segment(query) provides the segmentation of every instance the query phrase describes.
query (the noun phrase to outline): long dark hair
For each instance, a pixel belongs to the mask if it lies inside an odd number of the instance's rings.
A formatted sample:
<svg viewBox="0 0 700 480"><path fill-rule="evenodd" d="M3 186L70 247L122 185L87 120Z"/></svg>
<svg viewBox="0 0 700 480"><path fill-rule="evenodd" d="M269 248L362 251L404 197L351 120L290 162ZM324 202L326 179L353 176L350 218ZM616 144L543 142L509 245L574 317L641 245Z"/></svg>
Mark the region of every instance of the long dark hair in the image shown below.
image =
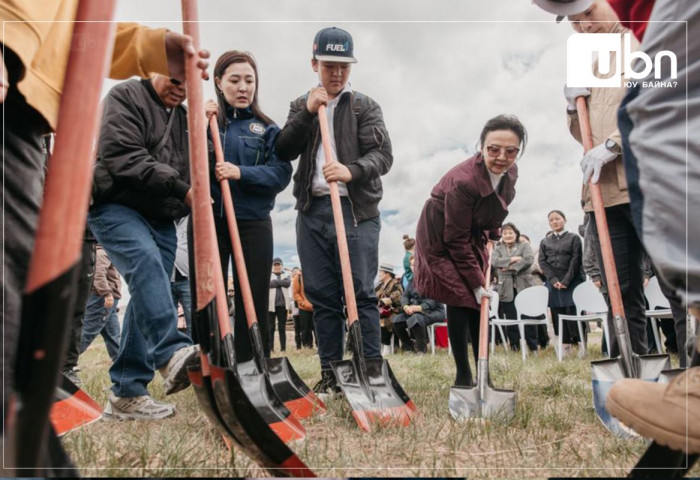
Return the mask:
<svg viewBox="0 0 700 480"><path fill-rule="evenodd" d="M256 89L250 107L254 116L263 121L266 126L275 123L272 119L263 113L258 103L258 98L260 82L256 63L254 57L248 52L232 50L224 53L218 58L214 68L214 77L221 81L225 71L232 63L248 63L252 68L255 75ZM215 85L215 89L217 94L218 110L217 118L220 126L225 125L226 109L229 105L224 96L222 91Z"/></svg>

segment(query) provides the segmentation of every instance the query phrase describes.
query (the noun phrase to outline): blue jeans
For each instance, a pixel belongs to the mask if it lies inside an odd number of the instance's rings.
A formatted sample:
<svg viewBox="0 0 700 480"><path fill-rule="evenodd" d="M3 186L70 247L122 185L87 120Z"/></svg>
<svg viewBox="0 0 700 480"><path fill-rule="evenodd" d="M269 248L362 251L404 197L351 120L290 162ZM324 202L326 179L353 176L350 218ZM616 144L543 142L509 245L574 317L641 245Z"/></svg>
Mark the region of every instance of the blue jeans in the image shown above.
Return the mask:
<svg viewBox="0 0 700 480"><path fill-rule="evenodd" d="M305 281L305 294L314 307L313 313L319 354L322 369L330 369L330 362L342 360L345 328L344 295L341 270L337 246L337 240L333 218L330 196L314 197L308 211L298 213L296 225L298 250ZM359 319L362 333L365 358L381 358L380 343L380 322L373 282L378 269L378 242L381 225L379 217L360 222L355 227L349 199L344 196L341 200Z"/></svg>
<svg viewBox="0 0 700 480"><path fill-rule="evenodd" d="M120 344L120 329L117 314L117 310L119 299L115 298L113 306L109 309L105 308L105 301L103 297L92 291L88 298L83 323L80 350L81 355L87 349L98 334L102 334L110 359L114 362L118 356Z"/></svg>
<svg viewBox="0 0 700 480"><path fill-rule="evenodd" d="M189 279L181 280L171 282L171 291L174 305L177 311L177 306L178 302L182 305L186 323L186 334L190 337L192 337L191 315L192 311L190 284Z"/></svg>
<svg viewBox="0 0 700 480"><path fill-rule="evenodd" d="M192 345L191 339L185 334L177 330L177 311L174 307L170 290L170 275L173 270L177 238L173 221L149 221L136 211L123 205L109 203L93 207L88 214L89 226L113 263L126 280L131 298L124 317L119 355L110 369L113 393L119 397L134 397L148 394L147 386L154 376L154 368L163 368L177 350Z"/></svg>

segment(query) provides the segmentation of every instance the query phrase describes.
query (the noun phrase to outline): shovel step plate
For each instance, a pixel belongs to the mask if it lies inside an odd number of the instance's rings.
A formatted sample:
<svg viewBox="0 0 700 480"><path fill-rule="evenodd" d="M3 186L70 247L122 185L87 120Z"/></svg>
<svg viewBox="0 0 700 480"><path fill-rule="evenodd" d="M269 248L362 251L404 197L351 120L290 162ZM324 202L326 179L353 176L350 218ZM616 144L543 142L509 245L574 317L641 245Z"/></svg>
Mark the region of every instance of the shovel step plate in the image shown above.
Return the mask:
<svg viewBox="0 0 700 480"><path fill-rule="evenodd" d="M599 419L608 430L615 435L622 438L634 438L640 436L634 430L620 422L609 413L605 407L606 401L610 390L617 381L626 378L622 361L617 358L591 362L592 384L594 408ZM642 380L653 382L658 381L661 372L670 368L670 361L668 355L647 355L641 356L633 355L632 360L636 366Z"/></svg>
<svg viewBox="0 0 700 480"><path fill-rule="evenodd" d="M238 375L231 370L211 365L212 383L217 404L224 420L227 420L223 409L232 402L237 402L241 405L249 405L283 443L287 443L305 438L305 429L281 402L274 393L270 384L264 375L247 373ZM236 397L242 393L246 396L245 402Z"/></svg>
<svg viewBox="0 0 700 480"><path fill-rule="evenodd" d="M61 375L62 379L62 385L56 389L54 401L50 411L50 420L57 435L61 436L77 428L94 422L98 420L102 417L102 408L84 391L63 375Z"/></svg>
<svg viewBox="0 0 700 480"><path fill-rule="evenodd" d="M274 391L296 419L308 418L317 413L323 413L326 409L325 405L311 390L297 374L286 357L280 358L268 358L266 361L270 382Z"/></svg>
<svg viewBox="0 0 700 480"><path fill-rule="evenodd" d="M367 387L363 385L355 365L352 360L333 362L331 366L335 374L339 386L348 400L353 411L352 413L359 426L366 431L370 431L373 424L383 427L392 426L408 426L413 418L418 414L417 409L402 389L396 389L398 383L386 360L380 359L365 359L368 383Z"/></svg>

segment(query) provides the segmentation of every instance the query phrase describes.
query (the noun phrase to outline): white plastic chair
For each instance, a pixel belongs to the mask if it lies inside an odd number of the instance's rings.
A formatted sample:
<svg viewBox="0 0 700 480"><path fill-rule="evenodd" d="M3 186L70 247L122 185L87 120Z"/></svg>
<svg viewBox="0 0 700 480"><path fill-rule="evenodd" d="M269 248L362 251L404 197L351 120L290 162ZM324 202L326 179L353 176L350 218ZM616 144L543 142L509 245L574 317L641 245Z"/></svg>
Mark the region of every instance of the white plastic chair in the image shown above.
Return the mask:
<svg viewBox="0 0 700 480"><path fill-rule="evenodd" d="M587 349L583 327L583 323L602 321L606 344L608 353L610 350L610 339L607 322L608 307L603 296L595 285L591 281L587 281L578 285L573 292L573 300L575 304L577 315L558 315L558 326L559 330L557 354L559 362L562 362L563 356L563 335L562 337L563 321L569 321L576 322L581 340L580 345L580 352L581 356L585 356Z"/></svg>
<svg viewBox="0 0 700 480"><path fill-rule="evenodd" d="M649 304L649 308L646 312L646 317L650 319L657 351L661 353L662 351L658 325L655 319L669 318L673 318L669 302L663 294L659 284L658 278L654 275L650 280L644 291L647 300Z"/></svg>
<svg viewBox="0 0 700 480"><path fill-rule="evenodd" d="M513 325L517 325L520 332L521 353L524 362L528 353L528 349L525 338L525 325L546 325L551 322L548 310L548 291L546 287L542 286L532 286L518 293L514 300L517 313L517 319L504 319L496 318L492 320L492 324L497 327ZM545 316L541 319L533 318L523 318L524 316L531 317Z"/></svg>

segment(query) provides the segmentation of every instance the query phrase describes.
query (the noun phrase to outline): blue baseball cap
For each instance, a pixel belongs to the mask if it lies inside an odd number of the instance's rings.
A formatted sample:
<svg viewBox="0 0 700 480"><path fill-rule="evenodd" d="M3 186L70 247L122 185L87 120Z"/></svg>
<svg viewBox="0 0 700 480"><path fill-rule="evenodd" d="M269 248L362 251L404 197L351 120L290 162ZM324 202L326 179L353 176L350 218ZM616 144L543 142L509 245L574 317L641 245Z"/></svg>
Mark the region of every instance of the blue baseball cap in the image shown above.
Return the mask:
<svg viewBox="0 0 700 480"><path fill-rule="evenodd" d="M354 46L352 36L346 31L336 27L328 27L319 31L314 38L313 47L313 58L320 61L348 63L356 63L357 61L354 56Z"/></svg>

